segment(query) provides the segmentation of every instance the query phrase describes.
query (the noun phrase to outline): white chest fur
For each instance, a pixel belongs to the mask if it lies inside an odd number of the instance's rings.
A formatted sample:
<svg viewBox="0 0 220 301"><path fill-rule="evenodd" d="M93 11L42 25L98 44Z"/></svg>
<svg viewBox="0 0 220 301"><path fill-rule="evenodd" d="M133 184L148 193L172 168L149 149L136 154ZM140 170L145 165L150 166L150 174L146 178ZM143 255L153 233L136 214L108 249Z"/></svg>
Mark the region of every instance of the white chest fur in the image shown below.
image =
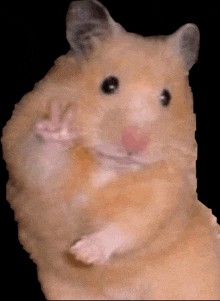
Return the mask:
<svg viewBox="0 0 220 301"><path fill-rule="evenodd" d="M118 177L118 175L116 171L115 170L111 170L99 168L92 176L92 182L95 188L98 188L105 184L107 184L109 181L114 179Z"/></svg>

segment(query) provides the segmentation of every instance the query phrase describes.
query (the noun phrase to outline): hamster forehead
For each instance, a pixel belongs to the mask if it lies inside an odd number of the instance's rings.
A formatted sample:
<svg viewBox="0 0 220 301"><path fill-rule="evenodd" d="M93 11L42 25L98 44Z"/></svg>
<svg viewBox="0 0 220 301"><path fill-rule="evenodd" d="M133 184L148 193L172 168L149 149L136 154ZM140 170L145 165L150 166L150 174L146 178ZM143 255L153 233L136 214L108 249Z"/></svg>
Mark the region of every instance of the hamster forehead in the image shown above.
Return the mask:
<svg viewBox="0 0 220 301"><path fill-rule="evenodd" d="M92 74L98 81L108 76L117 76L127 82L136 82L146 84L147 81L149 85L160 85L160 80L169 79L173 72L174 60L179 61L176 57L168 55L171 53L165 40L154 38L144 38L140 36L132 34L127 34L125 37L108 41L100 45L91 57L89 63L86 67L86 74Z"/></svg>

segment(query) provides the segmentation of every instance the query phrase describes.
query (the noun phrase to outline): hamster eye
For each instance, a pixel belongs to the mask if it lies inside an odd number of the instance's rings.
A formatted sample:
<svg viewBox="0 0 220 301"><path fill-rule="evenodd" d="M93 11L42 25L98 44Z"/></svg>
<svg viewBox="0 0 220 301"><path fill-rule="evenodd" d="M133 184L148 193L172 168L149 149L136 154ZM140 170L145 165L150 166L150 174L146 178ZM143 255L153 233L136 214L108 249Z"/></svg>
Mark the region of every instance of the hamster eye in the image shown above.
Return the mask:
<svg viewBox="0 0 220 301"><path fill-rule="evenodd" d="M171 99L171 95L169 91L166 89L164 89L161 95L160 99L163 106L167 106L169 103Z"/></svg>
<svg viewBox="0 0 220 301"><path fill-rule="evenodd" d="M106 94L111 94L115 92L118 88L119 84L119 80L115 77L114 76L110 76L106 78L103 82L101 86L101 90Z"/></svg>

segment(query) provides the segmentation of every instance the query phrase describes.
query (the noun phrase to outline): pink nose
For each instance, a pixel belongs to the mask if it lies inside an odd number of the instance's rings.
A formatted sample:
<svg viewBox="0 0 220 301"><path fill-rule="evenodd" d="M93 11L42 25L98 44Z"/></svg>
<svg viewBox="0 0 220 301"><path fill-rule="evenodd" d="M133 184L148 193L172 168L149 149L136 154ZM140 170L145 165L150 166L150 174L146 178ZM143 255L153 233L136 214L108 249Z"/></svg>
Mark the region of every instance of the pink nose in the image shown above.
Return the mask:
<svg viewBox="0 0 220 301"><path fill-rule="evenodd" d="M122 144L123 146L127 152L132 152L136 153L145 149L147 145L148 141L148 135L144 133L141 133L140 129L138 127L134 126L130 126L128 127L122 131Z"/></svg>

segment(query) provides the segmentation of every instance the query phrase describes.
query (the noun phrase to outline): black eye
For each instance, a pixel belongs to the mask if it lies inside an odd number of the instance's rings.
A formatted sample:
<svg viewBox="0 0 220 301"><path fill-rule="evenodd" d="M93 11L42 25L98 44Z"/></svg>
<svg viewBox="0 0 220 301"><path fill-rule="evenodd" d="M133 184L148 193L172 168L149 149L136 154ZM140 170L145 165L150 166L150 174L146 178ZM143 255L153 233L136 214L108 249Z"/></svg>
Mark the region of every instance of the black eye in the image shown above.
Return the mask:
<svg viewBox="0 0 220 301"><path fill-rule="evenodd" d="M101 86L102 91L107 94L111 94L115 92L118 88L119 84L119 80L116 77L110 76L104 80Z"/></svg>
<svg viewBox="0 0 220 301"><path fill-rule="evenodd" d="M167 106L169 103L171 99L171 95L169 91L166 89L164 89L161 95L160 99L163 106Z"/></svg>

